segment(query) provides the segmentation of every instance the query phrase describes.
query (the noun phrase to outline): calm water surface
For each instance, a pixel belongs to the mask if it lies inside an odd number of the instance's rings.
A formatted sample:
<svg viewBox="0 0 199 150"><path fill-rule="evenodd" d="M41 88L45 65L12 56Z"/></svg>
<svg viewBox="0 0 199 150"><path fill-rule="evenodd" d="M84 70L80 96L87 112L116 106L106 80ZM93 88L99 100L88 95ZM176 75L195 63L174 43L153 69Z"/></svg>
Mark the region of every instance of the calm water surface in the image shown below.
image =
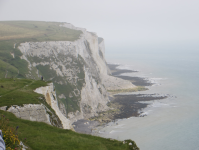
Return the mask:
<svg viewBox="0 0 199 150"><path fill-rule="evenodd" d="M139 70L139 73L130 73L124 75L135 76L142 76L156 83L154 86L150 87L148 91L140 92L138 93L146 93L153 94L151 93L169 94L173 96L165 100L150 102L150 105L143 111L148 115L145 117L134 117L118 121L118 125L114 124L101 129L100 136L110 138L114 138L119 140L130 139L134 140L140 148L142 150L199 150L199 87L198 89L199 81L199 49L194 48L190 50L191 49L172 48L162 51L159 49L148 50L144 49L138 50L131 48L122 49L118 48L114 49L114 52L110 50L106 52L107 61L113 63L119 63L121 64L120 68Z"/></svg>

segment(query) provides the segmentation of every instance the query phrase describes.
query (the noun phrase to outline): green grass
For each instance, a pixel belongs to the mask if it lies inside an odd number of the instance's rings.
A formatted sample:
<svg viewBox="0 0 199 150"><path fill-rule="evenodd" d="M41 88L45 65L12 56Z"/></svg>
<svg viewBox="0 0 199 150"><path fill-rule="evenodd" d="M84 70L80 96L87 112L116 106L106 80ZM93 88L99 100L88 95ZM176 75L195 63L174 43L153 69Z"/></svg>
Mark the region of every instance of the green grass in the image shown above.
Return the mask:
<svg viewBox="0 0 199 150"><path fill-rule="evenodd" d="M72 150L128 150L132 149L133 146L129 146L128 143L124 144L120 141L107 139L99 137L88 135L76 133L72 131L58 128L45 124L46 123L35 122L24 120L17 118L12 114L8 112L0 111L1 114L5 115L5 117L9 119L9 125L15 128L15 127L19 126L18 132L19 136L19 139L32 150L67 150L65 149Z"/></svg>
<svg viewBox="0 0 199 150"><path fill-rule="evenodd" d="M21 79L0 79L0 107L3 106L7 106L7 110L10 106L14 105L23 106L23 104L42 104L46 106L50 111L47 111L47 112L50 116L51 121L56 125L54 126L60 126L61 124L61 123L51 106L47 104L47 103L44 96L40 94L34 92L33 90L39 87L48 85L48 82L46 82L39 80Z"/></svg>
<svg viewBox="0 0 199 150"><path fill-rule="evenodd" d="M37 42L44 41L73 41L79 38L79 37L82 32L82 31L73 30L71 29L59 26L60 25L63 23L53 22L31 21L1 21L0 24L0 36L1 34L0 40L10 40L12 39L17 40L19 39L29 41L39 41Z"/></svg>
<svg viewBox="0 0 199 150"><path fill-rule="evenodd" d="M33 90L39 87L43 86L47 86L47 82L37 80L23 79L0 79L0 106L5 106L18 105L22 106L24 104L39 104L44 102L38 98L42 96L43 95L35 93Z"/></svg>
<svg viewBox="0 0 199 150"><path fill-rule="evenodd" d="M6 76L10 77L13 76L14 77L18 75L18 69L8 63L4 62L5 61L0 60L0 78L5 78Z"/></svg>

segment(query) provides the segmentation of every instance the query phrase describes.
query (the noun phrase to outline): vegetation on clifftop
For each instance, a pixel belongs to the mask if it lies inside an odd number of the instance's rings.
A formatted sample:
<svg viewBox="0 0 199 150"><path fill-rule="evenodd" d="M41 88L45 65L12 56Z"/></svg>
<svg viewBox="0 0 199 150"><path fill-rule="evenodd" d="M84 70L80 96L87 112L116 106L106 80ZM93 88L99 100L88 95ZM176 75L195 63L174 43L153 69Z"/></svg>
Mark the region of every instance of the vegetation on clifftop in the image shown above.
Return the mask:
<svg viewBox="0 0 199 150"><path fill-rule="evenodd" d="M0 79L0 107L3 106L7 106L16 105L21 106L24 104L37 104L46 103L39 97L43 97L43 95L36 93L33 90L39 87L43 86L47 86L47 82L37 80L23 79Z"/></svg>
<svg viewBox="0 0 199 150"><path fill-rule="evenodd" d="M28 63L24 60L20 58L22 54L19 49L16 48L21 44L19 43L32 42L54 41L73 41L79 38L79 37L82 32L83 31L78 30L74 30L59 26L63 23L53 22L29 21L0 21L0 74L0 78L2 78L9 77L7 78L13 77L26 78L26 74L27 74L29 70L28 67Z"/></svg>

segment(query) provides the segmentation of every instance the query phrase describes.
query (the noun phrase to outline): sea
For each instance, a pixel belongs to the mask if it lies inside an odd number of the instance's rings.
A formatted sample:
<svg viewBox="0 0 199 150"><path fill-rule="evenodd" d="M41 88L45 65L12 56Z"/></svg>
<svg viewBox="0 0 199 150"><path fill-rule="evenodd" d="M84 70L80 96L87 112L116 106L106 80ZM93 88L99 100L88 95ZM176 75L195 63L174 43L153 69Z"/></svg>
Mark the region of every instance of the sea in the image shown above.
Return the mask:
<svg viewBox="0 0 199 150"><path fill-rule="evenodd" d="M115 123L110 123L99 131L99 136L107 138L111 138L119 140L131 139L135 141L140 150L199 150L199 44L187 44L183 43L174 45L170 44L162 46L144 46L140 45L133 47L134 46L108 47L106 51L106 59L108 63L119 64L118 68L123 69L137 70L139 72L128 73L122 74L124 75L142 77L154 83L154 85L149 87L149 90L129 94L135 94L139 93L144 94L154 94L169 95L167 99L148 102L149 103L148 107L142 110L147 116L143 117L133 117L119 120Z"/></svg>

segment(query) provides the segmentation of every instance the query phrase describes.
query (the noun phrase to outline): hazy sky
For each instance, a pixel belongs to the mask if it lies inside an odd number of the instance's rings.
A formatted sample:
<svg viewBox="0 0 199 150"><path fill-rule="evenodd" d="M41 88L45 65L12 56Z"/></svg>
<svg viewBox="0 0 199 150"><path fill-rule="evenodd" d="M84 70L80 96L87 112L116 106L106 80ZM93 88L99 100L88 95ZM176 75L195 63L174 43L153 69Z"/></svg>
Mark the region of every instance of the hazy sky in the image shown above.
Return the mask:
<svg viewBox="0 0 199 150"><path fill-rule="evenodd" d="M195 43L199 41L199 0L0 0L0 20L28 20L51 21L66 22L71 23L76 26L85 28L89 31L95 32L100 36L104 38L106 43L109 47L114 44L119 46L126 45L145 45L152 44L150 45L173 43Z"/></svg>

